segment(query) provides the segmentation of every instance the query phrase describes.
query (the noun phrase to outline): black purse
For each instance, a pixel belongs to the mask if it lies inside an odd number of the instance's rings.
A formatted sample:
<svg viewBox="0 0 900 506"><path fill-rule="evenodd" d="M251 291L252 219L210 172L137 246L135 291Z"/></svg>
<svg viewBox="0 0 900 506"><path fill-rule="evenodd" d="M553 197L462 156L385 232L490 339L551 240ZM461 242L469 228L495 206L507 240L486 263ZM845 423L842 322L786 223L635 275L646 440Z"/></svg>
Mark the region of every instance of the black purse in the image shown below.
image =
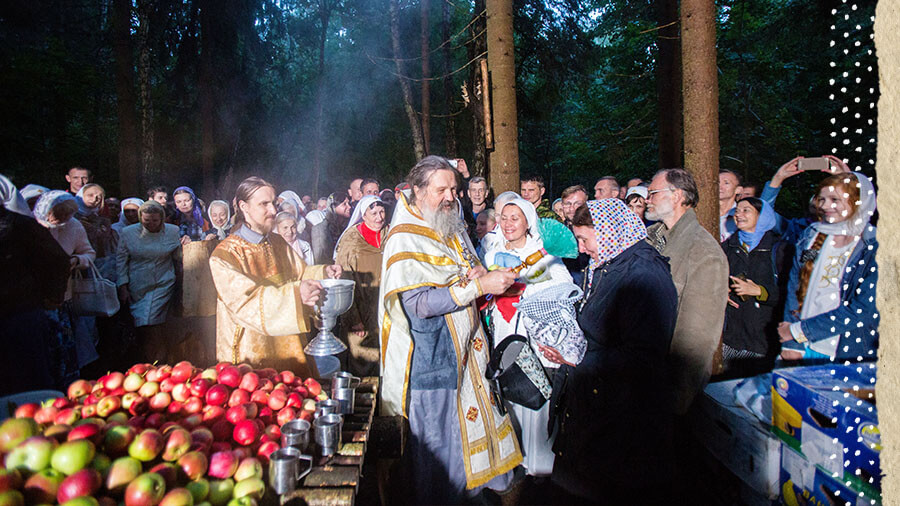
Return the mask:
<svg viewBox="0 0 900 506"><path fill-rule="evenodd" d="M539 359L531 348L528 338L518 334L511 334L503 339L493 350L486 368L486 375L487 379L499 384L499 393L502 398L510 402L535 410L539 409L549 400L552 390L549 379L541 364Z"/></svg>

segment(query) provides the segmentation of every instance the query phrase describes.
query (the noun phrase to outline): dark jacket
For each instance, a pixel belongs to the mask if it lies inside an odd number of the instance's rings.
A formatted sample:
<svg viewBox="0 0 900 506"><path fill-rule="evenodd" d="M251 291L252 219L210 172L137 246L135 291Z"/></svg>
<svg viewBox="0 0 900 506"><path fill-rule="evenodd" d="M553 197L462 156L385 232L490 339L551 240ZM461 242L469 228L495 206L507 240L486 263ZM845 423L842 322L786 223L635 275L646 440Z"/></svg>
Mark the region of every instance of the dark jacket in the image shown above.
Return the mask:
<svg viewBox="0 0 900 506"><path fill-rule="evenodd" d="M747 297L743 300L732 292L728 295L739 307L726 306L726 313L723 342L735 350L745 350L773 357L781 350L777 333L777 325L781 320L784 296L789 275L793 248L780 240L776 233L770 230L766 232L754 250L747 252L741 243L737 233L731 235L721 246L728 260L730 276L742 277L761 286L764 293L757 297Z"/></svg>
<svg viewBox="0 0 900 506"><path fill-rule="evenodd" d="M602 498L610 504L633 504L635 500L653 502L651 493L628 498L631 492L641 489L663 493L670 472L669 467L672 423L671 395L667 359L677 315L677 292L670 276L667 260L648 244L640 241L594 272L593 287L577 317L589 345L583 360L577 367L562 366L555 379L552 407L560 428L553 448L556 454L552 480L572 494L595 500Z"/></svg>

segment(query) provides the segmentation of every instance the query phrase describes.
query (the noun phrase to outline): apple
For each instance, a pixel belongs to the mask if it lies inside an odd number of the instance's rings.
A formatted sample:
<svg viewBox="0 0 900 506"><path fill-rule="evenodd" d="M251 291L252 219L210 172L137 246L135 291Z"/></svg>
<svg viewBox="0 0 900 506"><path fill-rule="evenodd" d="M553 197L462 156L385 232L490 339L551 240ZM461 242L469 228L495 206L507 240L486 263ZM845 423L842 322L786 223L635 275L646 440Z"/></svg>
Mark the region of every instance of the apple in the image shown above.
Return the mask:
<svg viewBox="0 0 900 506"><path fill-rule="evenodd" d="M162 462L150 468L149 472L159 474L164 480L167 489L171 489L178 486L178 481L180 468L173 463L169 462Z"/></svg>
<svg viewBox="0 0 900 506"><path fill-rule="evenodd" d="M205 379L201 377L190 380L189 387L192 395L199 397L204 397L206 393L212 385L212 383Z"/></svg>
<svg viewBox="0 0 900 506"><path fill-rule="evenodd" d="M303 383L305 387L309 390L310 394L314 396L318 396L322 392L321 385L315 379L310 377L305 379Z"/></svg>
<svg viewBox="0 0 900 506"><path fill-rule="evenodd" d="M260 379L260 384L257 389L266 392L270 392L274 390L274 383L270 378Z"/></svg>
<svg viewBox="0 0 900 506"><path fill-rule="evenodd" d="M260 477L253 476L236 482L233 493L235 498L249 497L255 499L261 499L265 491L265 484Z"/></svg>
<svg viewBox="0 0 900 506"><path fill-rule="evenodd" d="M209 388L205 396L206 402L208 405L221 406L226 402L230 395L228 387L223 384L218 384Z"/></svg>
<svg viewBox="0 0 900 506"><path fill-rule="evenodd" d="M155 396L159 391L159 383L154 381L147 381L139 388L138 392L142 397L149 398Z"/></svg>
<svg viewBox="0 0 900 506"><path fill-rule="evenodd" d="M180 402L184 402L188 400L191 396L190 388L187 384L183 383L176 383L173 387L171 392L173 399Z"/></svg>
<svg viewBox="0 0 900 506"><path fill-rule="evenodd" d="M100 497L96 497L97 504L77 504L71 506L117 506L118 503L112 498L107 496L102 496ZM82 499L77 499L74 501L79 501Z"/></svg>
<svg viewBox="0 0 900 506"><path fill-rule="evenodd" d="M217 378L218 374L215 368L207 368L200 373L200 377L210 381L210 382L215 383L217 382Z"/></svg>
<svg viewBox="0 0 900 506"><path fill-rule="evenodd" d="M151 397L149 402L151 410L156 411L165 411L172 402L172 398L169 393L160 391Z"/></svg>
<svg viewBox="0 0 900 506"><path fill-rule="evenodd" d="M269 396L268 403L268 407L275 411L280 410L286 406L287 396L284 391L280 390L273 390Z"/></svg>
<svg viewBox="0 0 900 506"><path fill-rule="evenodd" d="M314 416L314 411L304 410L303 410L299 413L298 418L304 420L305 420L311 423L313 422Z"/></svg>
<svg viewBox="0 0 900 506"><path fill-rule="evenodd" d="M196 414L201 412L203 408L203 400L197 397L189 397L184 403L184 412L190 414Z"/></svg>
<svg viewBox="0 0 900 506"><path fill-rule="evenodd" d="M129 413L136 416L139 415L143 415L149 412L150 408L150 404L148 399L144 397L139 396L130 406L128 409Z"/></svg>
<svg viewBox="0 0 900 506"><path fill-rule="evenodd" d="M241 378L241 380L238 385L238 388L249 393L255 391L259 385L260 381L259 375L252 371L244 374Z"/></svg>
<svg viewBox="0 0 900 506"><path fill-rule="evenodd" d="M180 423L184 427L190 430L199 427L202 423L202 415L198 413L194 413L182 419Z"/></svg>
<svg viewBox="0 0 900 506"><path fill-rule="evenodd" d="M293 384L295 380L295 374L289 370L285 370L280 373L280 381L287 384Z"/></svg>
<svg viewBox="0 0 900 506"><path fill-rule="evenodd" d="M196 504L203 501L208 497L210 490L210 486L209 481L203 478L196 479L198 480L188 482L184 487L189 490Z"/></svg>
<svg viewBox="0 0 900 506"><path fill-rule="evenodd" d="M139 399L141 398L139 394L135 392L127 392L122 395L122 408L126 410L130 410L131 406Z"/></svg>
<svg viewBox="0 0 900 506"><path fill-rule="evenodd" d="M111 391L123 386L125 375L120 372L111 372L104 376L99 379L99 383L103 384L104 388Z"/></svg>
<svg viewBox="0 0 900 506"><path fill-rule="evenodd" d="M56 503L56 496L60 485L65 478L64 474L54 469L45 469L34 474L25 481L23 491L27 504L52 504Z"/></svg>
<svg viewBox="0 0 900 506"><path fill-rule="evenodd" d="M87 439L95 444L99 444L103 437L101 427L93 423L84 423L86 424L79 425L70 430L67 435L67 440L72 441L80 439Z"/></svg>
<svg viewBox="0 0 900 506"><path fill-rule="evenodd" d="M191 491L185 488L176 488L168 491L159 504L159 506L194 506L194 499Z"/></svg>
<svg viewBox="0 0 900 506"><path fill-rule="evenodd" d="M50 466L51 456L57 444L55 440L41 436L35 436L25 440L14 448L11 452L6 455L5 465L8 470L17 469L27 474L29 474L40 471Z"/></svg>
<svg viewBox="0 0 900 506"><path fill-rule="evenodd" d="M97 402L97 415L106 418L122 407L122 401L119 396L111 395L106 395Z"/></svg>
<svg viewBox="0 0 900 506"><path fill-rule="evenodd" d="M68 425L55 424L46 428L43 433L44 436L55 439L58 443L67 440L67 436L72 427Z"/></svg>
<svg viewBox="0 0 900 506"><path fill-rule="evenodd" d="M263 467L259 460L253 457L245 457L240 462L237 469L234 474L234 479L238 482L251 478L263 479Z"/></svg>
<svg viewBox="0 0 900 506"><path fill-rule="evenodd" d="M122 385L124 389L128 392L138 392L139 390L145 382L144 378L141 374L134 372L127 374L124 380Z"/></svg>
<svg viewBox="0 0 900 506"><path fill-rule="evenodd" d="M91 496L81 496L68 500L60 506L101 506L101 503L99 499ZM110 498L103 498L107 500L102 506L116 506L116 503Z"/></svg>
<svg viewBox="0 0 900 506"><path fill-rule="evenodd" d="M54 419L54 423L59 424L72 425L80 419L81 419L81 407L73 407L59 410Z"/></svg>
<svg viewBox="0 0 900 506"><path fill-rule="evenodd" d="M228 502L227 506L258 506L258 502L253 498L248 496L243 496L245 497L234 498Z"/></svg>
<svg viewBox="0 0 900 506"><path fill-rule="evenodd" d="M113 423L126 424L130 418L128 414L122 411L118 411L107 417L107 423Z"/></svg>
<svg viewBox="0 0 900 506"><path fill-rule="evenodd" d="M163 460L172 462L177 460L182 456L188 452L192 441L191 433L181 427L177 427L168 432L164 451L162 455Z"/></svg>
<svg viewBox="0 0 900 506"><path fill-rule="evenodd" d="M271 424L265 427L264 432L265 437L269 440L279 442L281 439L281 433L280 426L276 424Z"/></svg>
<svg viewBox="0 0 900 506"><path fill-rule="evenodd" d="M136 363L129 368L126 372L126 375L131 373L135 373L143 375L152 367L151 364L145 363Z"/></svg>
<svg viewBox="0 0 900 506"><path fill-rule="evenodd" d="M232 391L227 404L231 407L251 402L250 392L249 394L246 390L236 389Z"/></svg>
<svg viewBox="0 0 900 506"><path fill-rule="evenodd" d="M242 405L238 405L228 408L225 416L228 422L236 425L238 423L248 418L248 413L246 408Z"/></svg>
<svg viewBox="0 0 900 506"><path fill-rule="evenodd" d="M158 382L162 379L159 377L159 372L157 368L151 368L145 373L144 378L146 382Z"/></svg>
<svg viewBox="0 0 900 506"><path fill-rule="evenodd" d="M51 405L58 409L63 409L74 406L74 402L66 397L61 397L54 399Z"/></svg>
<svg viewBox="0 0 900 506"><path fill-rule="evenodd" d="M175 365L172 369L170 377L174 382L179 383L184 383L190 379L193 373L193 367L191 363L186 361L182 361Z"/></svg>
<svg viewBox="0 0 900 506"><path fill-rule="evenodd" d="M101 476L105 476L108 472L111 466L112 462L109 456L104 453L99 453L99 451L89 465L90 468L95 470L99 472Z"/></svg>
<svg viewBox="0 0 900 506"><path fill-rule="evenodd" d="M223 418L215 422L210 428L213 434L216 441L227 441L231 438L233 431L233 425L229 422Z"/></svg>
<svg viewBox="0 0 900 506"><path fill-rule="evenodd" d="M0 468L0 492L5 492L11 490L17 490L22 488L24 482L21 472L15 469L6 469Z"/></svg>
<svg viewBox="0 0 900 506"><path fill-rule="evenodd" d="M165 363L164 365L157 367L157 381L160 382L170 378L173 368Z"/></svg>
<svg viewBox="0 0 900 506"><path fill-rule="evenodd" d="M127 485L140 475L142 471L142 466L140 461L131 457L121 457L113 461L107 474L105 482L105 486L110 492L117 493L123 491Z"/></svg>
<svg viewBox="0 0 900 506"><path fill-rule="evenodd" d="M267 406L268 402L268 393L261 390L256 390L250 394L250 398L251 402L258 404L262 406Z"/></svg>
<svg viewBox="0 0 900 506"><path fill-rule="evenodd" d="M104 435L103 448L105 452L113 456L121 456L127 454L129 447L136 438L137 431L133 427L127 426L116 426L108 428Z"/></svg>
<svg viewBox="0 0 900 506"><path fill-rule="evenodd" d="M213 454L210 458L208 474L214 478L224 479L232 477L237 469L239 463L234 454L230 451L221 451Z"/></svg>
<svg viewBox="0 0 900 506"><path fill-rule="evenodd" d="M289 407L285 407L278 411L276 419L278 425L282 426L286 423L296 418L296 412L293 408Z"/></svg>
<svg viewBox="0 0 900 506"><path fill-rule="evenodd" d="M171 393L174 388L177 384L170 378L165 378L159 382L161 392L166 392Z"/></svg>
<svg viewBox="0 0 900 506"><path fill-rule="evenodd" d="M252 445L258 440L260 432L259 428L253 420L244 420L235 425L233 432L233 438L239 445L246 446Z"/></svg>
<svg viewBox="0 0 900 506"><path fill-rule="evenodd" d="M165 492L165 483L162 477L156 473L144 473L131 482L127 487L125 491L125 506L156 506L162 499Z"/></svg>
<svg viewBox="0 0 900 506"><path fill-rule="evenodd" d="M191 431L191 439L192 443L204 443L208 445L212 443L215 439L213 434L208 428L204 427L197 427Z"/></svg>
<svg viewBox="0 0 900 506"><path fill-rule="evenodd" d="M276 414L272 409L267 406L262 406L259 410L257 417L261 420L266 424L275 423L276 419Z"/></svg>
<svg viewBox="0 0 900 506"><path fill-rule="evenodd" d="M0 492L0 506L25 506L25 502L24 495L20 491L16 490L9 490Z"/></svg>
<svg viewBox="0 0 900 506"><path fill-rule="evenodd" d="M102 483L100 473L95 470L90 468L85 468L69 476L63 480L58 488L57 497L57 501L61 504L77 497L88 496L93 495L100 487Z"/></svg>
<svg viewBox="0 0 900 506"><path fill-rule="evenodd" d="M59 409L52 406L46 406L41 408L35 413L34 417L34 421L41 424L50 424L54 423L56 415L58 414Z"/></svg>
<svg viewBox="0 0 900 506"><path fill-rule="evenodd" d="M81 407L80 414L80 418L89 418L93 417L97 415L97 408L96 404L97 400L93 400L95 401L91 404L86 404Z"/></svg>
<svg viewBox="0 0 900 506"><path fill-rule="evenodd" d="M224 506L232 499L235 482L230 478L226 479L220 480L211 480L209 483L209 493L207 499L213 506Z"/></svg>
<svg viewBox="0 0 900 506"><path fill-rule="evenodd" d="M318 401L328 400L329 398L327 393L325 392L320 392L320 393L316 395L312 398Z"/></svg>
<svg viewBox="0 0 900 506"><path fill-rule="evenodd" d="M173 400L166 409L166 412L171 415L177 415L182 413L184 406L185 405L181 402Z"/></svg>
<svg viewBox="0 0 900 506"><path fill-rule="evenodd" d="M286 404L287 407L296 408L302 408L302 403L304 399L301 395L295 392L288 393Z"/></svg>
<svg viewBox="0 0 900 506"><path fill-rule="evenodd" d="M96 452L95 446L91 441L84 439L69 441L61 444L53 451L50 464L52 468L66 475L71 475L87 466L93 459Z"/></svg>
<svg viewBox="0 0 900 506"><path fill-rule="evenodd" d="M14 418L33 418L35 414L41 407L36 403L26 403L21 405L20 405L15 409L14 414Z"/></svg>
<svg viewBox="0 0 900 506"><path fill-rule="evenodd" d="M282 382L277 382L279 383L276 383L273 389L273 391L282 391L286 393L287 395L288 389L289 389L287 385Z"/></svg>
<svg viewBox="0 0 900 506"><path fill-rule="evenodd" d="M225 419L226 414L226 410L221 406L209 405L204 408L203 413L203 422L208 426L213 425L219 421Z"/></svg>
<svg viewBox="0 0 900 506"><path fill-rule="evenodd" d="M268 464L269 460L269 456L274 452L280 449L280 445L274 441L264 441L258 446L256 454L260 461L264 464Z"/></svg>
<svg viewBox="0 0 900 506"><path fill-rule="evenodd" d="M301 397L306 398L310 397L310 395L309 391L306 387L301 384L301 385L297 386L294 388L294 392L298 393Z"/></svg>
<svg viewBox="0 0 900 506"><path fill-rule="evenodd" d="M67 397L72 400L76 400L89 394L93 386L91 383L83 379L79 379L70 384L67 391Z"/></svg>
<svg viewBox="0 0 900 506"><path fill-rule="evenodd" d="M164 447L164 438L156 429L144 429L129 446L128 452L131 457L143 462L149 462L155 459L162 451Z"/></svg>
<svg viewBox="0 0 900 506"><path fill-rule="evenodd" d="M182 456L177 460L177 464L189 480L197 480L203 477L207 472L209 468L209 461L207 457L204 453L197 451L190 451Z"/></svg>
<svg viewBox="0 0 900 506"><path fill-rule="evenodd" d="M127 425L132 427L139 431L143 430L146 419L146 417L142 416L133 416L126 421Z"/></svg>
<svg viewBox="0 0 900 506"><path fill-rule="evenodd" d="M242 375L237 367L231 366L230 365L221 369L218 373L217 379L218 383L233 388L238 387L242 379Z"/></svg>

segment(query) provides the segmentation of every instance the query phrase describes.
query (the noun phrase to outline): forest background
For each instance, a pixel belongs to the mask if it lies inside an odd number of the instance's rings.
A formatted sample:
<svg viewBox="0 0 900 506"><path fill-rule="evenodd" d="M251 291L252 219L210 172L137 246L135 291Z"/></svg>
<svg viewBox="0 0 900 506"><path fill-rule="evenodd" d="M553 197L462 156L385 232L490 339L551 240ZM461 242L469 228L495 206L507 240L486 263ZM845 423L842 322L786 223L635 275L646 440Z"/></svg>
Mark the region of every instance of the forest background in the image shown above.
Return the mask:
<svg viewBox="0 0 900 506"><path fill-rule="evenodd" d="M32 182L59 189L68 166L90 168L109 195L142 196L150 185L193 186L206 201L230 197L237 180L253 173L302 194L323 194L345 187L351 177L373 175L387 188L401 181L420 151L467 159L474 173L486 173L479 58L485 53L484 0L16 0L0 3L0 170L20 187ZM542 175L552 197L571 184L590 186L602 175L649 178L658 167L680 164L680 133L670 128L680 104L671 84L671 69L678 66L677 0L514 0L520 173ZM872 34L874 2L849 3L845 0L717 0L720 166L763 184L781 164L796 155L838 154L853 167L874 177L878 74ZM778 207L798 213L818 177L803 175L788 181Z"/></svg>

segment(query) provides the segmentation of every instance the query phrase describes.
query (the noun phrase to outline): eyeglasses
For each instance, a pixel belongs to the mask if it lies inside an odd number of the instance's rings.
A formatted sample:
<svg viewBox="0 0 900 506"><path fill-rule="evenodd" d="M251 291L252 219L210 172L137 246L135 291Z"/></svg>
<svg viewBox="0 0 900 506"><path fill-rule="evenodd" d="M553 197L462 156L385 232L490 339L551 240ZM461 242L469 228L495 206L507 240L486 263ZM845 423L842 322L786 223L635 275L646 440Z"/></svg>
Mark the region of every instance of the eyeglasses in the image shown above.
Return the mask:
<svg viewBox="0 0 900 506"><path fill-rule="evenodd" d="M665 191L674 191L678 189L676 188L668 187L670 188L665 188L656 190L648 191L648 198L652 196L657 193Z"/></svg>
<svg viewBox="0 0 900 506"><path fill-rule="evenodd" d="M562 201L562 204L563 208L579 207L585 203L585 201L571 201L573 202Z"/></svg>

